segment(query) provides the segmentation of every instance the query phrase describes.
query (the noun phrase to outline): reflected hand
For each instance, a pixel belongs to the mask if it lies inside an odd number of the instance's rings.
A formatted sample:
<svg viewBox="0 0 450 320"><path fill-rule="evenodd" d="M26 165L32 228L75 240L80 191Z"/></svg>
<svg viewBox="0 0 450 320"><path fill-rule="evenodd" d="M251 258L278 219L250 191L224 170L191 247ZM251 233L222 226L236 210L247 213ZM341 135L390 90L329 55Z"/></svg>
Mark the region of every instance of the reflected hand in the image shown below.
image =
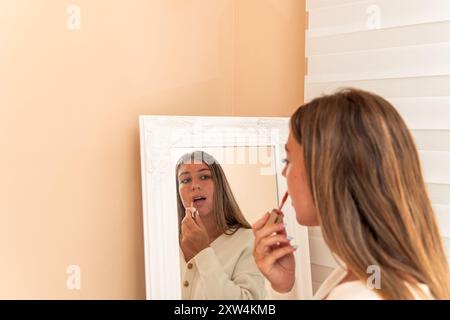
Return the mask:
<svg viewBox="0 0 450 320"><path fill-rule="evenodd" d="M191 212L194 212L193 203L190 208L186 208L185 217L182 222L181 229L181 240L180 245L187 263L190 260L201 251L209 246L209 237L205 227L201 219L200 215L196 214L194 219Z"/></svg>
<svg viewBox="0 0 450 320"><path fill-rule="evenodd" d="M297 249L291 245L287 236L284 224L282 221L276 224L266 225L270 215L268 211L264 216L255 223L252 228L255 236L255 244L253 254L256 263L259 269L262 273L270 282L274 290L281 293L290 291L294 285L295 279L295 262L294 251Z"/></svg>

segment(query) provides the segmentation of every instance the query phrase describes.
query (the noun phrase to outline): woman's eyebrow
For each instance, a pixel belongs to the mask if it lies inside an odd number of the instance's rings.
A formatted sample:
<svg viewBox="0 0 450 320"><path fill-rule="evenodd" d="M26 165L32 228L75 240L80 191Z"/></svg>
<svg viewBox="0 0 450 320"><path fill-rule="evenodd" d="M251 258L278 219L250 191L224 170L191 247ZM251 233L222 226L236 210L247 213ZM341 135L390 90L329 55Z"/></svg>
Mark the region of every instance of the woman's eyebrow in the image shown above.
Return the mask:
<svg viewBox="0 0 450 320"><path fill-rule="evenodd" d="M181 172L178 176L179 177L183 175L186 175L192 173L188 171L183 171L185 172ZM208 171L209 173L210 169L206 168L201 168L203 169L200 169L197 171L198 173L204 171Z"/></svg>
<svg viewBox="0 0 450 320"><path fill-rule="evenodd" d="M190 174L190 172L186 171L185 172L181 172L178 176L179 177L183 175Z"/></svg>

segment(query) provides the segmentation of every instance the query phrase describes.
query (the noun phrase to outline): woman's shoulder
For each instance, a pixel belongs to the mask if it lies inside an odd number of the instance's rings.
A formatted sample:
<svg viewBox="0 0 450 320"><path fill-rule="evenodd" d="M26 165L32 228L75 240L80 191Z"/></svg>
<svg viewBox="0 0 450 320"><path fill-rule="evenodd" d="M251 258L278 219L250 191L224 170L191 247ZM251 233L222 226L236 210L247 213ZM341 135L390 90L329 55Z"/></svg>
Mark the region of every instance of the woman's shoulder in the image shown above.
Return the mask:
<svg viewBox="0 0 450 320"><path fill-rule="evenodd" d="M379 294L378 289L374 288L370 288L367 284L362 281L350 281L338 285L333 289L330 292L326 299L329 300L379 300L383 299ZM418 284L418 288L412 288L414 287L407 285L416 300L433 299L433 297L430 291L428 286L424 284Z"/></svg>
<svg viewBox="0 0 450 320"><path fill-rule="evenodd" d="M367 286L367 284L361 281L350 281L338 285L331 290L326 298L328 300L378 300L382 299L380 295L377 292L378 289L374 288L372 289Z"/></svg>
<svg viewBox="0 0 450 320"><path fill-rule="evenodd" d="M234 233L230 236L241 239L252 239L253 241L254 237L253 230L249 228L241 227L238 228L238 229L234 231Z"/></svg>
<svg viewBox="0 0 450 320"><path fill-rule="evenodd" d="M253 244L254 238L252 229L242 227L237 228L233 228L229 229L226 233L224 233L210 244L214 247L232 246L236 248L244 244Z"/></svg>
<svg viewBox="0 0 450 320"><path fill-rule="evenodd" d="M249 247L253 245L254 241L254 237L252 229L241 227L240 227L236 229L231 229L228 234L223 234L222 238L221 236L222 241L219 241L223 244L234 247L235 249L240 248Z"/></svg>

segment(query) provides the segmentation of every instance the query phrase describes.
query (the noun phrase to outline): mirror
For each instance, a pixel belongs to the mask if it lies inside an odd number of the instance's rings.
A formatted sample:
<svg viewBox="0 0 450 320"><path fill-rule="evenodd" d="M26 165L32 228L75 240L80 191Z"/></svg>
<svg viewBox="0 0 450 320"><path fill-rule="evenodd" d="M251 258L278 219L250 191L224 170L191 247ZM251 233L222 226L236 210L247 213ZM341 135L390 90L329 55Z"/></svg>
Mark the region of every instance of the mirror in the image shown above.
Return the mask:
<svg viewBox="0 0 450 320"><path fill-rule="evenodd" d="M284 147L288 132L288 118L219 117L140 116L140 126L143 214L145 243L146 299L182 299L189 298L200 299L202 296L190 296L185 289L194 278L186 278L186 263L179 245L177 198L178 189L175 174L176 164L182 155L195 151L202 151L213 156L222 168L235 199L245 218L251 225L266 212L276 207L287 189L285 180L281 175L283 165L281 160L284 156ZM265 292L261 297L270 299L285 298L306 299L312 297L309 251L307 229L297 224L293 209L288 201L283 209L288 232L299 247L296 252L297 272L295 286L289 294L281 295L272 291L267 281L259 288ZM210 246L214 249L216 244L215 240ZM254 241L246 239L250 246ZM230 270L224 272L231 277ZM224 250L232 252L236 248ZM220 300L228 297L215 297Z"/></svg>

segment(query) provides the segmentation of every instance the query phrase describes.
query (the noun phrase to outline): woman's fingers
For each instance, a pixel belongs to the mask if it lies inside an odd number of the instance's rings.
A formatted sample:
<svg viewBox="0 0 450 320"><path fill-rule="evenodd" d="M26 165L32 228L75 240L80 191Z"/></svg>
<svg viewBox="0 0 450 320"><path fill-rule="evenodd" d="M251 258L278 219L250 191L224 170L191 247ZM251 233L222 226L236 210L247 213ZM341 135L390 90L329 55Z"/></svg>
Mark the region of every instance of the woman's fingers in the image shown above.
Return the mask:
<svg viewBox="0 0 450 320"><path fill-rule="evenodd" d="M280 235L276 234L278 235L273 235L265 238L261 240L258 246L256 246L255 251L255 255L260 258L264 256L268 253L272 251L273 246L280 244L285 244L287 245L291 239L288 238L284 235Z"/></svg>
<svg viewBox="0 0 450 320"><path fill-rule="evenodd" d="M194 219L197 212L197 209L193 207L187 207L185 210L185 216L189 216L189 217Z"/></svg>
<svg viewBox="0 0 450 320"><path fill-rule="evenodd" d="M279 234L287 236L287 233L286 228L282 228L281 231L277 232ZM279 224L284 226L284 222L282 219L281 222Z"/></svg>
<svg viewBox="0 0 450 320"><path fill-rule="evenodd" d="M197 210L193 205L195 204L192 201L191 202L190 206L185 208L185 218L188 217L194 219L197 212Z"/></svg>
<svg viewBox="0 0 450 320"><path fill-rule="evenodd" d="M196 225L196 224L192 217L188 208L187 207L185 217L183 218L182 225L182 231L185 230L183 231L189 230L189 231L193 230Z"/></svg>
<svg viewBox="0 0 450 320"><path fill-rule="evenodd" d="M195 202L191 201L191 204L189 208L191 215L192 218L195 219L197 213L197 209L194 207L194 203Z"/></svg>
<svg viewBox="0 0 450 320"><path fill-rule="evenodd" d="M189 223L186 221L188 220L187 216L185 216L182 221L181 228L181 230L182 234L186 235L187 231L191 228L189 228Z"/></svg>
<svg viewBox="0 0 450 320"><path fill-rule="evenodd" d="M186 213L185 217L182 222L185 227L191 232L201 232L203 229L206 233L206 228L205 228L201 219L199 215L197 215L195 219L194 219L190 213L190 209L196 210L197 209L190 207L192 208L186 208Z"/></svg>
<svg viewBox="0 0 450 320"><path fill-rule="evenodd" d="M282 258L287 255L291 254L296 251L297 247L296 246L286 245L288 246L280 247L274 250L269 254L264 257L262 263L267 266L271 266L275 264L277 260L281 259Z"/></svg>
<svg viewBox="0 0 450 320"><path fill-rule="evenodd" d="M266 226L259 230L255 232L255 244L258 245L261 240L273 234L274 233L281 233L284 231L285 227L283 223L277 223L279 224L275 224Z"/></svg>
<svg viewBox="0 0 450 320"><path fill-rule="evenodd" d="M291 238L287 238L286 235L276 234L278 235L275 235L262 239L259 246L262 247L269 247L275 245L279 243L289 243L290 240L291 242Z"/></svg>
<svg viewBox="0 0 450 320"><path fill-rule="evenodd" d="M201 215L197 215L195 220L194 223L196 223L196 224L198 228L206 230L206 229L200 216Z"/></svg>

